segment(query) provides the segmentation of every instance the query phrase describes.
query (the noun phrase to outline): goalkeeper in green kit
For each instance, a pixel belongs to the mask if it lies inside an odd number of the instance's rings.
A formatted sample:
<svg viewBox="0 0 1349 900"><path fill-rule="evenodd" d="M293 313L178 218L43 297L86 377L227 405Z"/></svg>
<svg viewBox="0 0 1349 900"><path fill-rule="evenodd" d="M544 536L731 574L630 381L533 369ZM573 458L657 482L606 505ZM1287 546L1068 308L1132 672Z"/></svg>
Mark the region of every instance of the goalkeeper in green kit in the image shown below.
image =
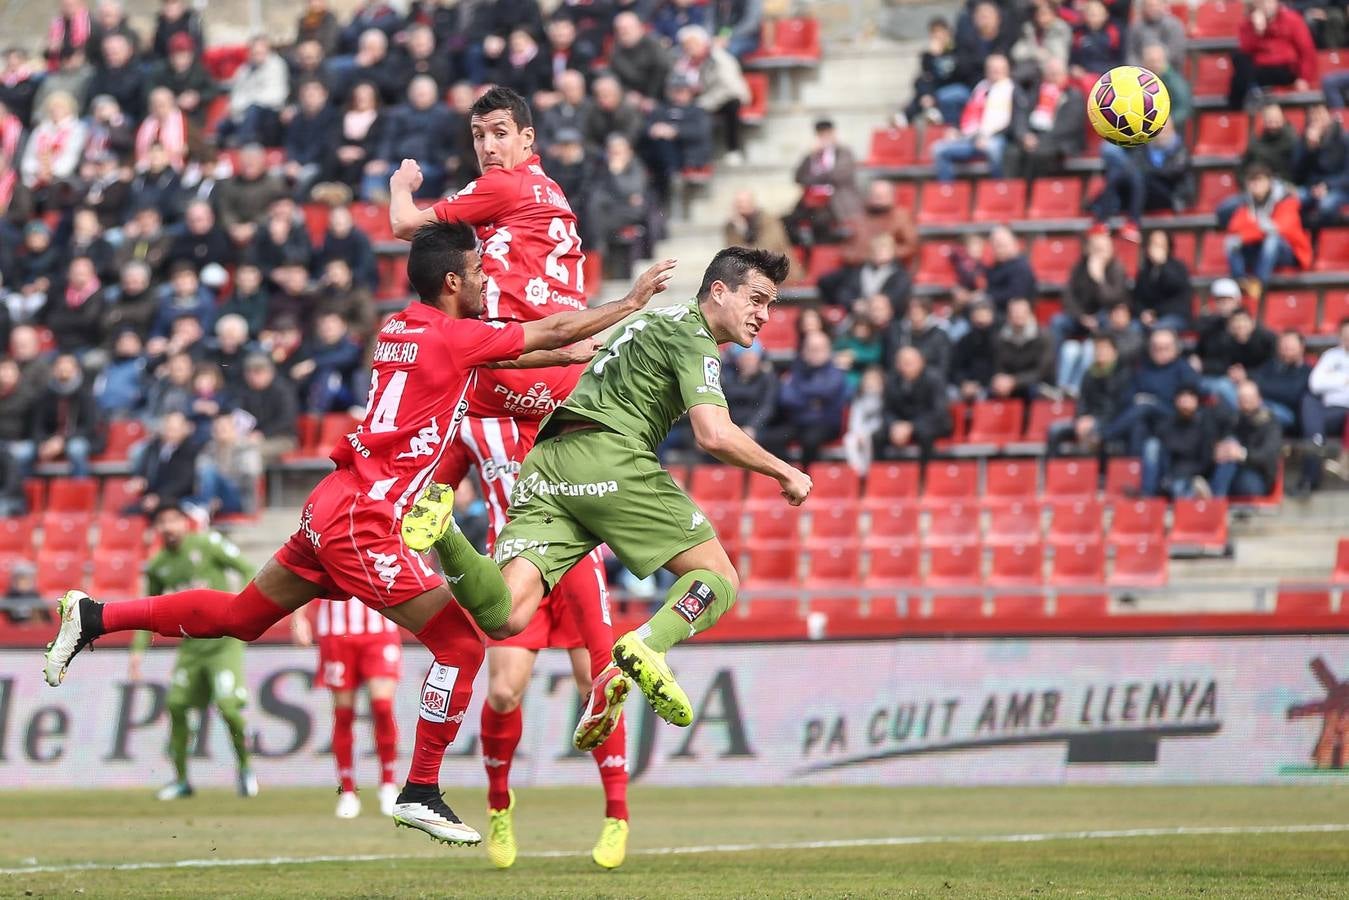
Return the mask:
<svg viewBox="0 0 1349 900"><path fill-rule="evenodd" d="M524 460L510 499L509 521L496 540L495 553L505 585L485 576L477 555L453 523L451 488L432 484L403 519L402 538L414 551L436 547L447 577L475 594L509 593L511 628L523 627L547 591L583 556L604 542L638 578L664 567L677 577L661 609L642 627L619 638L613 647L613 665L597 677L573 739L577 749L590 750L611 734L631 683L636 683L661 718L682 727L692 723L693 709L664 659L670 647L709 628L732 606L739 583L734 567L705 516L658 462L655 450L686 411L699 447L722 461L776 478L786 502L799 506L811 491L810 477L763 449L731 420L720 384L719 343L751 345L766 322L789 267L785 256L736 246L717 253L706 270L695 302L644 311L618 328L585 371L567 400L542 423L537 442Z"/></svg>
<svg viewBox="0 0 1349 900"><path fill-rule="evenodd" d="M238 794L249 798L258 794L258 784L250 769L242 711L247 699L243 678L243 641L230 637L210 639L184 638L179 646L167 698L170 721L169 751L175 771L175 780L160 790L157 795L162 801L188 797L194 793L187 776L188 745L191 734L188 719L189 710L197 709L202 722L213 704L228 728L238 765ZM198 586L222 591L230 588L229 572L236 572L244 582L253 576L254 570L245 562L236 546L216 532L191 533L191 519L177 506L163 506L155 513L154 524L164 548L147 562L146 572L149 594L156 595ZM152 637L149 632L137 632L131 647L130 680L139 681L141 658Z"/></svg>

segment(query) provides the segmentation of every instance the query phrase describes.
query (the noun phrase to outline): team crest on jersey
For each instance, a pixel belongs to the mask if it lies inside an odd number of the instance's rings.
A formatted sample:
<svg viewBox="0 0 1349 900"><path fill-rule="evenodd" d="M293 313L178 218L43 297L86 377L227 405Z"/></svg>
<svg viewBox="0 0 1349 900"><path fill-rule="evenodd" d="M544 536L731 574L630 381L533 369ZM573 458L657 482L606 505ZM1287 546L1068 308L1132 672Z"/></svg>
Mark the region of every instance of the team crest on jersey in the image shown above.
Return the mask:
<svg viewBox="0 0 1349 900"><path fill-rule="evenodd" d="M546 281L541 277L537 277L530 278L525 287L525 299L532 304L536 306L542 306L547 304L550 292Z"/></svg>
<svg viewBox="0 0 1349 900"><path fill-rule="evenodd" d="M509 270L509 264L507 258L513 237L507 227L500 227L495 230L484 246L482 251L484 256L491 258L501 265L503 269Z"/></svg>
<svg viewBox="0 0 1349 900"><path fill-rule="evenodd" d="M407 458L414 459L423 456L431 455L435 452L433 447L440 443L442 439L439 432L437 420L434 416L428 425L420 429L418 433L411 438L409 450L397 455L396 459L403 459Z"/></svg>
<svg viewBox="0 0 1349 900"><path fill-rule="evenodd" d="M380 553L370 548L366 554L371 560L377 575L389 591L393 589L395 581L403 569L396 555Z"/></svg>

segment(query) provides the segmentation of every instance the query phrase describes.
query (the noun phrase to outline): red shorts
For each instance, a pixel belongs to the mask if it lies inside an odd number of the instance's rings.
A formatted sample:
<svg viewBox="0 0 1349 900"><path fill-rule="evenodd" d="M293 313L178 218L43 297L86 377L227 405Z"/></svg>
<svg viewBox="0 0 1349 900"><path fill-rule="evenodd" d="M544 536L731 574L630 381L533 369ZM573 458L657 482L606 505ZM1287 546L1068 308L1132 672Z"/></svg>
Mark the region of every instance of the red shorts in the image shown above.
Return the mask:
<svg viewBox="0 0 1349 900"><path fill-rule="evenodd" d="M304 505L299 527L275 556L277 562L296 575L321 587L324 596L357 597L366 605L376 609L398 605L445 583L423 556L410 550L403 544L391 501L371 499L350 473L340 469L324 478L312 491Z"/></svg>
<svg viewBox="0 0 1349 900"><path fill-rule="evenodd" d="M445 451L435 477L438 482L458 485L474 465L478 466L484 500L488 509L488 551L506 522L509 498L523 459L537 440L539 421L473 417L465 417L453 442ZM492 646L508 646L535 649L583 647L608 654L612 641L605 574L598 552L592 552L575 565L544 599L524 631L506 640L487 642Z"/></svg>
<svg viewBox="0 0 1349 900"><path fill-rule="evenodd" d="M369 635L324 636L318 640L319 658L319 684L332 690L353 690L373 678L388 678L397 680L401 673L402 649L398 631Z"/></svg>

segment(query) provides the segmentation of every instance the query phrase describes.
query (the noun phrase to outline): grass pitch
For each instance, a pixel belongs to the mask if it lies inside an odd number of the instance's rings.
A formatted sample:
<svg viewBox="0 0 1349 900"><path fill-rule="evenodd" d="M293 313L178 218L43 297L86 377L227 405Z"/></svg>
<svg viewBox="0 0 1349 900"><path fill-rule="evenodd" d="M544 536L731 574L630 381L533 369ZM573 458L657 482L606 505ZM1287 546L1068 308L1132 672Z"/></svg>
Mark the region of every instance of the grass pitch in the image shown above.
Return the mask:
<svg viewBox="0 0 1349 900"><path fill-rule="evenodd" d="M633 835L628 863L617 872L602 872L588 858L601 816L598 790L523 790L516 810L521 859L506 873L492 869L482 850L448 850L377 815L372 791L361 819L341 822L332 816L334 796L325 791L271 790L250 801L217 791L173 803L159 803L146 791L0 792L0 896L389 897L908 897L1349 897L1349 793L1335 786L1213 788L933 788L633 789ZM484 828L481 791L453 790L447 798L471 824ZM1303 831L1271 830L1308 825L1336 827Z"/></svg>

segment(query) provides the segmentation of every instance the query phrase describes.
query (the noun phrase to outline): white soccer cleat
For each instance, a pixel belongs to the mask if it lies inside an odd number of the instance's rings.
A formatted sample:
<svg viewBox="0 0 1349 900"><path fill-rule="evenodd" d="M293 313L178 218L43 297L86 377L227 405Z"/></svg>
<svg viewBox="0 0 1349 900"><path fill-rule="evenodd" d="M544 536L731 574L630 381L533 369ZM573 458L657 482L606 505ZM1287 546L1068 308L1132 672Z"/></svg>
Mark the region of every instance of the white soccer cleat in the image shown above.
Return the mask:
<svg viewBox="0 0 1349 900"><path fill-rule="evenodd" d="M422 831L434 840L455 846L468 846L480 844L483 838L477 831L462 822L446 803L437 788L408 785L400 794L395 803L392 815L395 825L412 828Z"/></svg>
<svg viewBox="0 0 1349 900"><path fill-rule="evenodd" d="M161 801L168 801L187 798L193 796L194 790L188 782L179 782L175 781L170 783L159 790L156 794L156 798Z"/></svg>
<svg viewBox="0 0 1349 900"><path fill-rule="evenodd" d="M250 768L243 768L238 771L237 778L237 792L240 797L249 798L256 797L259 792L259 785L256 777Z"/></svg>
<svg viewBox="0 0 1349 900"><path fill-rule="evenodd" d="M359 816L361 809L361 802L356 792L340 792L335 814L339 819L352 819Z"/></svg>
<svg viewBox="0 0 1349 900"><path fill-rule="evenodd" d="M94 625L85 621L85 613L95 602L84 591L70 590L58 600L58 611L60 623L57 636L47 647L45 657L44 678L51 687L58 687L63 681L68 667L73 658L97 636L86 632L86 626Z"/></svg>
<svg viewBox="0 0 1349 900"><path fill-rule="evenodd" d="M379 806L381 814L385 816L393 816L399 792L398 787L392 783L387 783L380 786L378 793Z"/></svg>

